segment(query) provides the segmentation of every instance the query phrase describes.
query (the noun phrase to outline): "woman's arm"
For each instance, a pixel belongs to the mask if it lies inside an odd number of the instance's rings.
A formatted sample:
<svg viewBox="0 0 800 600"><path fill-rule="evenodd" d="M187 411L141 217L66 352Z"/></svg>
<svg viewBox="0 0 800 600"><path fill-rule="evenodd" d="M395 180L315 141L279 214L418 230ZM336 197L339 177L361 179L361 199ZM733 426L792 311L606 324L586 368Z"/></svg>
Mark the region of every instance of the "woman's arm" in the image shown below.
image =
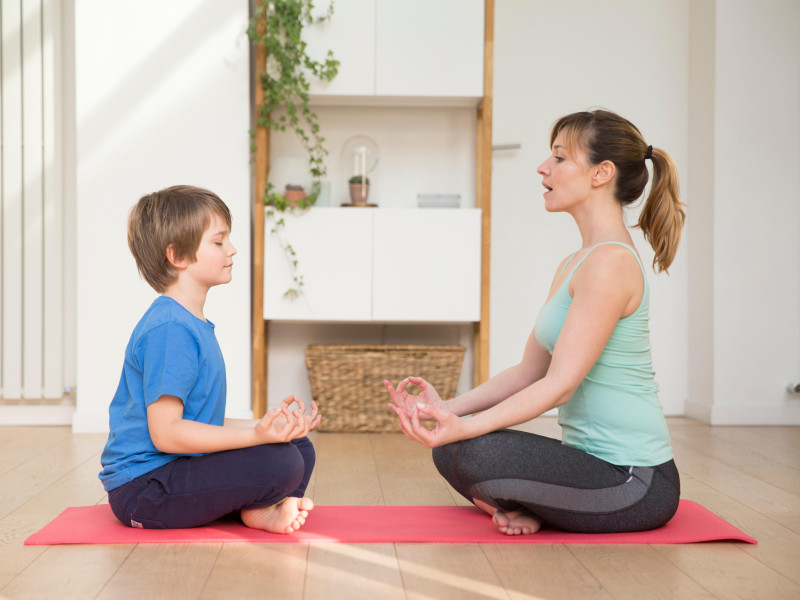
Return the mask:
<svg viewBox="0 0 800 600"><path fill-rule="evenodd" d="M417 405L417 412L434 418L437 422L436 430L429 431L420 425L417 413L409 416L397 411L404 432L424 445L431 447L462 439L468 439L530 420L549 410L567 402L601 354L619 319L627 314L631 306L636 304L636 294L641 292L641 273L627 250L623 253L598 249L589 256L572 281L573 300L545 375L507 398L469 419L460 419L451 412L421 404Z"/></svg>
<svg viewBox="0 0 800 600"><path fill-rule="evenodd" d="M312 412L304 416L305 406L301 400L289 395L278 407L267 412L261 420L227 420L224 426L212 425L189 420L183 418L183 402L175 396L164 395L147 407L148 426L151 438L156 448L162 452L186 454L213 452L241 448L270 443L282 443L305 436L318 425L320 419L317 410L316 404L312 401ZM289 407L295 402L299 405L295 411L289 411Z"/></svg>
<svg viewBox="0 0 800 600"><path fill-rule="evenodd" d="M551 357L548 351L540 347L535 338L535 330L532 330L527 341L520 363L508 368L477 387L452 400L445 403L446 409L459 416L463 416L484 410L499 403L544 377L550 365ZM569 255L561 261L551 284L548 300L554 294L557 288L559 276L573 255Z"/></svg>
<svg viewBox="0 0 800 600"><path fill-rule="evenodd" d="M535 338L535 332L532 331L527 341L522 360L518 364L508 368L477 387L455 398L444 403L444 407L451 412L459 416L463 416L485 410L501 402L545 376L551 361L550 355L545 349L541 348Z"/></svg>

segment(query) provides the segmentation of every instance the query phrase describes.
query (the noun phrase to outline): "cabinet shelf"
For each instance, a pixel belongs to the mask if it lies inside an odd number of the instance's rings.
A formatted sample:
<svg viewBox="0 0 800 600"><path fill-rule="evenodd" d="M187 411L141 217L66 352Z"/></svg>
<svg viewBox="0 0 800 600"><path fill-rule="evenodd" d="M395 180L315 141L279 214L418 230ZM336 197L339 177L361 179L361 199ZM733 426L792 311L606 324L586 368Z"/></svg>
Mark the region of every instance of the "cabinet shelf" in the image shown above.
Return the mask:
<svg viewBox="0 0 800 600"><path fill-rule="evenodd" d="M315 208L301 215L284 217L284 233L295 249L305 284L303 297L292 299L282 294L292 281L289 267L275 235L268 236L265 249L264 318L270 320L443 323L480 322L481 286L481 211L476 209L371 209Z"/></svg>
<svg viewBox="0 0 800 600"><path fill-rule="evenodd" d="M449 209L383 208L368 209L314 208L296 221L285 219L305 277L305 300L298 298L290 309L275 300L285 289L275 271L284 258L266 229L262 199L270 164L270 132L262 128L256 128L253 282L253 413L259 418L267 409L267 357L269 322L275 321L284 346L298 346L294 333L307 327L322 327L323 323L356 323L367 326L401 324L414 333L414 323L430 329L453 324L463 337L472 337L473 385L489 379L489 257L491 222L492 65L493 55L494 0L404 0L345 0L338 2L334 20L308 44L324 54L330 48L342 63L339 76L330 83L311 86L311 104L320 107L430 107L469 108L473 114L452 131L474 130L474 172L469 159L463 173L448 166L438 167L463 185L426 186L425 171L414 187L430 193L442 188L468 199L470 208ZM382 176L388 190L397 188L396 173ZM263 48L257 49L256 66L263 68L266 58ZM280 372L294 369L280 353ZM424 242L415 247L407 239L416 233ZM423 143L423 147L436 156L437 149ZM427 286L432 291L427 297L418 292ZM357 43L355 26L360 27L361 43ZM433 22L443 23L438 29L430 29ZM408 193L395 202L407 203ZM305 250L315 248L316 252L303 256ZM472 142L456 145L461 150ZM362 118L357 129L366 127Z"/></svg>

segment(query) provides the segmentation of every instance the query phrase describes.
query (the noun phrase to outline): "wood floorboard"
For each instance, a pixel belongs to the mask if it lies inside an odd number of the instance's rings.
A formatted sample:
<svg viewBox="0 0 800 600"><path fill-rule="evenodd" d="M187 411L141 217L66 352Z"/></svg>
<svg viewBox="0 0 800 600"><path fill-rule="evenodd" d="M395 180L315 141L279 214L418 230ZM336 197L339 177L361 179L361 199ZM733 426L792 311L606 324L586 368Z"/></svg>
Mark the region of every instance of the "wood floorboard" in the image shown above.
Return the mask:
<svg viewBox="0 0 800 600"><path fill-rule="evenodd" d="M404 583L400 573L394 543L378 543L376 544L313 544L309 546L304 598L310 600L326 598L340 598L350 600L372 600L376 599L399 600L405 598Z"/></svg>
<svg viewBox="0 0 800 600"><path fill-rule="evenodd" d="M796 532L800 532L800 497L747 474L712 457L692 449L678 440L674 440L673 447L679 471L702 481L770 518Z"/></svg>
<svg viewBox="0 0 800 600"><path fill-rule="evenodd" d="M271 591L280 590L280 599L285 600L302 600L304 591L309 546L305 544L263 544L228 543L223 544L200 596L204 600L217 600L221 598L229 598L239 600L262 599L269 596Z"/></svg>
<svg viewBox="0 0 800 600"><path fill-rule="evenodd" d="M757 545L746 544L737 546L773 570L800 585L800 570L796 569L800 561L800 535L749 507L699 480L683 474L681 482L682 496L698 502L757 540Z"/></svg>
<svg viewBox="0 0 800 600"><path fill-rule="evenodd" d="M42 453L36 453L35 457L22 463L0 476L0 518L4 517L63 476L67 472L85 461L89 457L98 453L98 435L83 435L72 435L58 442ZM102 449L102 441L99 446Z"/></svg>
<svg viewBox="0 0 800 600"><path fill-rule="evenodd" d="M800 597L800 587L785 576L780 575L736 545L726 543L691 544L681 548L674 546L662 546L654 547L659 554L667 559L678 569L700 584L716 597L721 598L748 600L759 597L763 597L778 600L795 600Z"/></svg>
<svg viewBox="0 0 800 600"><path fill-rule="evenodd" d="M0 476L16 468L25 463L35 459L49 450L55 445L69 439L72 435L68 427L43 427L35 428L23 427L24 435L16 436L9 435L5 442L0 445ZM8 427L0 428L6 431L15 429Z"/></svg>
<svg viewBox="0 0 800 600"><path fill-rule="evenodd" d="M140 600L146 598L150 600L174 600L180 598L199 598L209 578L222 545L213 543L200 544L137 544L114 572L99 592L93 597L104 600Z"/></svg>
<svg viewBox="0 0 800 600"><path fill-rule="evenodd" d="M695 451L719 461L750 476L776 487L795 496L800 496L800 456L793 453L785 453L778 451L775 445L763 444L742 443L743 439L749 442L746 432L731 431L729 427L720 432L715 428L709 431L708 435L698 436L684 430L675 431L672 435L673 443L679 443Z"/></svg>
<svg viewBox="0 0 800 600"><path fill-rule="evenodd" d="M37 598L243 598L278 598L285 600L384 598L428 599L497 598L513 600L683 598L747 599L800 598L800 477L800 427L710 427L689 419L669 418L676 458L682 479L682 498L694 499L759 540L758 546L735 542L654 546L479 544L167 544L102 546L24 546L22 541L67 507L108 501L97 476L104 435L72 435L67 428L0 428L0 599ZM428 451L398 434L313 434L318 462L307 493L319 505L352 505L468 504L438 476ZM543 418L519 427L524 430L559 438L556 419Z"/></svg>
<svg viewBox="0 0 800 600"><path fill-rule="evenodd" d="M0 590L39 557L49 547L43 546L23 546L24 540L52 520L66 507L94 504L106 496L97 477L99 469L99 450L75 468L67 471L56 481L0 520Z"/></svg>
<svg viewBox="0 0 800 600"><path fill-rule="evenodd" d="M416 600L430 598L455 598L467 600L487 598L501 600L508 600L510 597L479 544L397 544L397 553L408 600Z"/></svg>
<svg viewBox="0 0 800 600"><path fill-rule="evenodd" d="M708 600L716 597L703 586L656 551L653 546L619 545L568 545L569 550L616 600L639 600L645 598L649 600L678 599Z"/></svg>
<svg viewBox="0 0 800 600"><path fill-rule="evenodd" d="M778 441L789 449L790 448L800 452L800 427L796 426L758 426L742 428L748 432L757 435L767 440Z"/></svg>
<svg viewBox="0 0 800 600"><path fill-rule="evenodd" d="M481 544L482 549L503 586L512 600L522 600L543 598L579 598L583 600L609 600L613 597L602 585L595 576L591 574L564 544L543 545L535 544Z"/></svg>

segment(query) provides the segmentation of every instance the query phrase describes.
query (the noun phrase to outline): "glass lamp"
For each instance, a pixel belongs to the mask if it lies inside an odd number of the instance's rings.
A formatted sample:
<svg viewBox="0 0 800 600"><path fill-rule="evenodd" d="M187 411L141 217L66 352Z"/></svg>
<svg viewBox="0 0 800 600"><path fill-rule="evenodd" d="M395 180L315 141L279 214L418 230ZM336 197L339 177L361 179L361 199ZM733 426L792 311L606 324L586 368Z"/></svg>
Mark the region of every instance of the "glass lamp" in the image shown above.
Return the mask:
<svg viewBox="0 0 800 600"><path fill-rule="evenodd" d="M374 189L376 172L379 161L379 150L375 141L368 137L360 135L351 138L344 143L341 154L341 176L346 188L344 198L343 206L374 206L374 194L370 198L370 189Z"/></svg>

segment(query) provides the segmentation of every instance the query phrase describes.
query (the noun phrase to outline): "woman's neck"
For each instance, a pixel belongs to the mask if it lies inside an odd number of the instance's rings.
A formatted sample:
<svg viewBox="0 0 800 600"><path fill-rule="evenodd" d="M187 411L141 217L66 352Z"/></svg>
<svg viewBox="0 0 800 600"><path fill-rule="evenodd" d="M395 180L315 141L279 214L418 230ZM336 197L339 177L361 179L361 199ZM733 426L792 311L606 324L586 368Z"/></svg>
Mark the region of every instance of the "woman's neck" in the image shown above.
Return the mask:
<svg viewBox="0 0 800 600"><path fill-rule="evenodd" d="M603 195L599 195L590 198L570 213L579 229L582 240L582 248L588 248L605 241L629 241L630 237L623 218L622 207L614 198Z"/></svg>

